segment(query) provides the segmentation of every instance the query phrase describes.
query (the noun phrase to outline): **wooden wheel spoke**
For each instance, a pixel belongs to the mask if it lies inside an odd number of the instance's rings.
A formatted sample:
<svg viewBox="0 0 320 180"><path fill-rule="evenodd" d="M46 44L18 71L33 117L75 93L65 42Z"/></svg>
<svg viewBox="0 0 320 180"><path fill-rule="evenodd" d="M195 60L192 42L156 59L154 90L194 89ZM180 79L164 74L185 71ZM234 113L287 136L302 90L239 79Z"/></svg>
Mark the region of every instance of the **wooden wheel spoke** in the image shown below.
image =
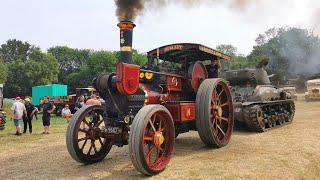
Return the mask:
<svg viewBox="0 0 320 180"><path fill-rule="evenodd" d="M148 120L151 127L154 132L156 132L156 130L152 121L151 120L150 118L149 120Z"/></svg>
<svg viewBox="0 0 320 180"><path fill-rule="evenodd" d="M216 100L215 96L212 96L211 99L211 104L215 104L215 98Z"/></svg>
<svg viewBox="0 0 320 180"><path fill-rule="evenodd" d="M212 120L212 125L214 125L217 121L216 117L215 116L211 116L213 117Z"/></svg>
<svg viewBox="0 0 320 180"><path fill-rule="evenodd" d="M151 160L151 155L152 153L156 148L154 145L149 151L147 154L148 161L150 162Z"/></svg>
<svg viewBox="0 0 320 180"><path fill-rule="evenodd" d="M161 132L162 126L162 122L160 118L160 120L158 130L159 131Z"/></svg>
<svg viewBox="0 0 320 180"><path fill-rule="evenodd" d="M79 127L78 131L86 133L88 132L88 130L80 128Z"/></svg>
<svg viewBox="0 0 320 180"><path fill-rule="evenodd" d="M81 150L82 152L87 142L87 139L86 139L83 144L81 148Z"/></svg>
<svg viewBox="0 0 320 180"><path fill-rule="evenodd" d="M165 151L164 150L161 146L158 148L160 151L161 152Z"/></svg>
<svg viewBox="0 0 320 180"><path fill-rule="evenodd" d="M218 96L219 100L220 99L220 95L221 96L223 92L226 92L224 91L226 90L222 89Z"/></svg>
<svg viewBox="0 0 320 180"><path fill-rule="evenodd" d="M91 143L96 154L98 152L95 144L95 141L92 141Z"/></svg>
<svg viewBox="0 0 320 180"><path fill-rule="evenodd" d="M103 121L103 119L99 121L93 126L95 127L99 127Z"/></svg>
<svg viewBox="0 0 320 180"><path fill-rule="evenodd" d="M92 142L90 146L90 147L87 153L87 155L90 155L90 153L92 149L93 145L92 147Z"/></svg>
<svg viewBox="0 0 320 180"><path fill-rule="evenodd" d="M152 123L156 123L155 122L157 118L157 114L154 114L152 118Z"/></svg>
<svg viewBox="0 0 320 180"><path fill-rule="evenodd" d="M101 137L98 137L99 143L100 141L101 146L103 146L103 141L102 143Z"/></svg>
<svg viewBox="0 0 320 180"><path fill-rule="evenodd" d="M83 137L83 138L78 139L78 143L79 142L89 139L87 137Z"/></svg>
<svg viewBox="0 0 320 180"><path fill-rule="evenodd" d="M215 98L216 96L215 100L215 104L218 105L220 100L218 95L215 91L214 94L215 92Z"/></svg>
<svg viewBox="0 0 320 180"><path fill-rule="evenodd" d="M213 131L214 129L213 133L214 131L214 135L216 131L216 123L217 125L216 120L217 122L216 118L213 118L212 121L212 126L211 124Z"/></svg>
<svg viewBox="0 0 320 180"><path fill-rule="evenodd" d="M216 138L218 133L217 126L218 125L214 126L213 127L213 131L214 129L213 133Z"/></svg>
<svg viewBox="0 0 320 180"><path fill-rule="evenodd" d="M220 105L221 108L225 106L228 106L230 104L227 102Z"/></svg>
<svg viewBox="0 0 320 180"><path fill-rule="evenodd" d="M90 129L92 127L90 123L88 122L87 121L85 118L81 121L84 122Z"/></svg>
<svg viewBox="0 0 320 180"><path fill-rule="evenodd" d="M143 140L144 138L144 141L153 141L153 137L144 136Z"/></svg>
<svg viewBox="0 0 320 180"><path fill-rule="evenodd" d="M219 129L223 135L224 137L225 135L225 133L217 123L217 129Z"/></svg>
<svg viewBox="0 0 320 180"><path fill-rule="evenodd" d="M228 122L229 122L229 119L224 117L221 117L220 119L225 121Z"/></svg>

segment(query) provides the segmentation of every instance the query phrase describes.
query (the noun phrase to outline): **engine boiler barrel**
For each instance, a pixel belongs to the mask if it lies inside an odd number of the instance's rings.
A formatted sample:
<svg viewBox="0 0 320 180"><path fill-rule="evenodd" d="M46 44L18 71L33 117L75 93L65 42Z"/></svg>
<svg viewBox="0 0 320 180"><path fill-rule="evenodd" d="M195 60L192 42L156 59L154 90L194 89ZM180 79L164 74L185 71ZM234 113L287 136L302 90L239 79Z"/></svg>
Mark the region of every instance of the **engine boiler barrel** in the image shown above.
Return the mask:
<svg viewBox="0 0 320 180"><path fill-rule="evenodd" d="M100 75L94 79L93 83L93 87L99 91L100 92L106 92L110 89L112 89L116 88L116 78L115 73L114 73L107 75L108 74L104 74Z"/></svg>
<svg viewBox="0 0 320 180"><path fill-rule="evenodd" d="M120 29L120 57L119 61L126 63L131 63L132 59L132 43L133 33L133 29L135 26L135 24L133 22L129 21L122 21L117 25Z"/></svg>

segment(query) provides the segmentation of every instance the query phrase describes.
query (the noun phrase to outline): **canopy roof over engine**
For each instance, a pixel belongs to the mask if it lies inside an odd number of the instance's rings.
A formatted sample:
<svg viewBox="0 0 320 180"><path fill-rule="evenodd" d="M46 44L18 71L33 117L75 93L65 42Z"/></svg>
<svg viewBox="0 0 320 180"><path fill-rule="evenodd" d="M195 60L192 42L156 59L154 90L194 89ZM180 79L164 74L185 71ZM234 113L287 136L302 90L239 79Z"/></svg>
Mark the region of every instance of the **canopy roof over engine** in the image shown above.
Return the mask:
<svg viewBox="0 0 320 180"><path fill-rule="evenodd" d="M221 52L216 50L200 44L186 43L181 43L177 44L174 44L163 46L148 52L148 57L157 58L168 61L176 62L187 61L198 61L211 60L216 59L231 60L231 57Z"/></svg>

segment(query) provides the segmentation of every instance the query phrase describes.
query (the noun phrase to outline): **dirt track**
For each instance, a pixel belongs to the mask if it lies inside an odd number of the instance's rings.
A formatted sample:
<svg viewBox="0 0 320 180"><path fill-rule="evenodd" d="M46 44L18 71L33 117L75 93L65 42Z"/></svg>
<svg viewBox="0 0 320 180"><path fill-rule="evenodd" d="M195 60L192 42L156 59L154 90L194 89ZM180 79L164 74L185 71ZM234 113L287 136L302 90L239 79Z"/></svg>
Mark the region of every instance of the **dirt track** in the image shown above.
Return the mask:
<svg viewBox="0 0 320 180"><path fill-rule="evenodd" d="M294 122L290 125L261 134L235 130L234 134L229 145L221 149L209 149L205 147L199 138L197 132L193 132L180 135L176 141L176 146L174 157L166 170L154 178L165 179L171 178L182 179L188 178L193 179L291 179L320 179L320 102L314 102L306 103L303 101L296 102L297 110ZM137 172L132 165L128 153L128 147L120 148L115 147L103 162L97 164L86 166L80 164L74 161L69 155L65 146L65 139L64 128L59 129L53 129L54 133L44 137L39 134L31 135L35 137L33 141L18 143L11 142L0 148L0 179L18 179L22 178L31 179L68 179L72 178L85 179L97 178L102 179L113 178L111 179L138 178L144 177Z"/></svg>

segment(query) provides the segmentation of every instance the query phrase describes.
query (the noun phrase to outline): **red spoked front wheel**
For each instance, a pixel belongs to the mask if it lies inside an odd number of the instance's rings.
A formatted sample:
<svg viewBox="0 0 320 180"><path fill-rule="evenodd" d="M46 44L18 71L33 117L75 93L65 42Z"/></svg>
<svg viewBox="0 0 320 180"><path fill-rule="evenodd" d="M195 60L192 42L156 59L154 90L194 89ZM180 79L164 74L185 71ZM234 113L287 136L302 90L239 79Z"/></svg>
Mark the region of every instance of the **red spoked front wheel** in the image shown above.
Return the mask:
<svg viewBox="0 0 320 180"><path fill-rule="evenodd" d="M207 79L202 82L197 93L196 102L196 113L197 117L196 124L199 135L201 139L207 146L212 147L221 147L227 145L231 137L233 129L234 124L233 109L233 103L231 94L229 88L227 84L224 80L216 78L218 79Z"/></svg>
<svg viewBox="0 0 320 180"><path fill-rule="evenodd" d="M147 105L141 109L135 117L130 131L129 144L130 156L133 164L137 170L146 175L154 175L159 173L165 169L169 162L171 158L173 152L175 136L175 130L173 121L169 111L165 107L161 105Z"/></svg>

